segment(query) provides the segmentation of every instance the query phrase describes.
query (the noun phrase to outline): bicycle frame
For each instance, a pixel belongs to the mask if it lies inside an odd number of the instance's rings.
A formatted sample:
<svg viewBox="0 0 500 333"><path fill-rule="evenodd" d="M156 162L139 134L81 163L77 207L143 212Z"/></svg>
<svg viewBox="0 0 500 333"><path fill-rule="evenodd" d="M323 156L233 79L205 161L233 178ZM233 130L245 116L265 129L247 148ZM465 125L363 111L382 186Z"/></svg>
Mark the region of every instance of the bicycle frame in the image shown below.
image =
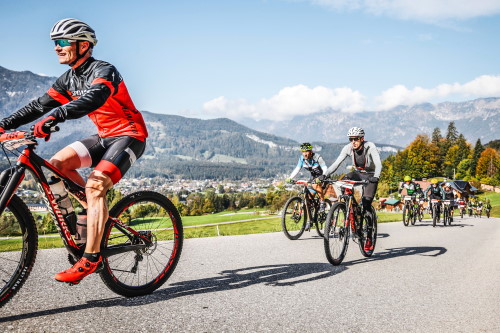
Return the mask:
<svg viewBox="0 0 500 333"><path fill-rule="evenodd" d="M412 196L407 195L403 197L405 207L407 208L411 215L412 217L413 213L414 199Z"/></svg>
<svg viewBox="0 0 500 333"><path fill-rule="evenodd" d="M431 205L433 210L439 213L440 213L440 210L441 200L435 199L431 199Z"/></svg>
<svg viewBox="0 0 500 333"><path fill-rule="evenodd" d="M25 172L28 171L33 175L40 190L45 194L44 200L55 223L58 231L68 252L75 258L79 258L83 253L83 248L78 245L74 240L53 194L43 170L44 167L59 177L63 181L66 188L75 198L82 202L86 202L85 188L77 184L66 176L59 170L47 161L34 152L36 141L28 132L19 131L0 135L0 141L19 140L25 140L24 145L27 145L18 156L16 165L3 171L0 175L0 216L8 205L25 176ZM101 252L104 257L146 247L152 242L149 239L121 222L117 218L109 217L107 223L114 223L115 227L126 235L132 240L133 236L140 237L146 244L138 244L123 246L110 246L106 249L102 248Z"/></svg>
<svg viewBox="0 0 500 333"><path fill-rule="evenodd" d="M309 221L313 222L316 220L316 216L313 217L311 212L311 208L314 204L314 200L316 195L316 192L313 193L308 187L309 183L306 181L297 181L296 184L301 185L303 185L303 189L301 194L304 198L304 204L307 217Z"/></svg>
<svg viewBox="0 0 500 333"><path fill-rule="evenodd" d="M356 237L358 236L356 232L357 227L356 223L358 222L358 218L354 211L354 206L358 207L359 205L354 197L354 185L363 182L356 181L342 180L337 182L341 182L340 187L342 190L342 194L339 199L340 200L346 202L347 212L347 227L351 229L351 235Z"/></svg>
<svg viewBox="0 0 500 333"><path fill-rule="evenodd" d="M445 219L450 217L451 216L453 211L452 204L452 200L442 200L443 211L443 215ZM446 220L443 222L446 223Z"/></svg>

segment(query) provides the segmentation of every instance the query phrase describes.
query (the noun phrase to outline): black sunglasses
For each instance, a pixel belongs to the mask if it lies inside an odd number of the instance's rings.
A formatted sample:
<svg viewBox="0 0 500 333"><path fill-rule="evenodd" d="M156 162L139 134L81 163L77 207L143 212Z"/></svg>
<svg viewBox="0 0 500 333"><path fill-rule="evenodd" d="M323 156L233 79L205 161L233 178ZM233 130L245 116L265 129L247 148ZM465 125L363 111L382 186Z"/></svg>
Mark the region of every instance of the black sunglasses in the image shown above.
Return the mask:
<svg viewBox="0 0 500 333"><path fill-rule="evenodd" d="M349 140L351 142L356 141L360 141L361 139L361 137L350 137Z"/></svg>

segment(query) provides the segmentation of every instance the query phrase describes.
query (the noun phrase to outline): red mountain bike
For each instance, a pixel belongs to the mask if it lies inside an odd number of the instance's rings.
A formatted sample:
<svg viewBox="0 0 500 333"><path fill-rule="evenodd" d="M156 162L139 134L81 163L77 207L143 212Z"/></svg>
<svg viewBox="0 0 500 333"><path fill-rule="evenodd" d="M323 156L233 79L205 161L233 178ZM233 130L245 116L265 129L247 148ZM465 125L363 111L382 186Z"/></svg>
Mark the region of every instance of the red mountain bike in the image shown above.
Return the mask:
<svg viewBox="0 0 500 333"><path fill-rule="evenodd" d="M140 191L126 196L115 205L110 211L101 245L103 263L99 273L105 285L118 294L125 296L137 296L151 293L163 284L170 276L174 270L180 257L183 240L183 229L180 216L174 205L164 196L158 193L149 191ZM34 218L27 206L15 193L25 176L25 171L29 171L33 176L41 192L45 195L44 200L66 248L69 254L68 259L72 265L83 256L85 244L77 244L72 229L64 217L48 182L46 173L61 179L68 191L81 202L86 202L85 189L68 178L57 169L34 152L37 142L32 132L19 131L0 135L0 145L8 160L8 150L17 157L17 163L4 171L0 175L0 307L10 300L27 279L34 264L38 248L38 235Z"/></svg>
<svg viewBox="0 0 500 333"><path fill-rule="evenodd" d="M362 210L354 196L354 186L366 184L366 181L339 180L340 181L330 181L339 187L342 193L339 198L338 202L334 204L327 216L326 220L324 236L324 247L327 259L333 265L340 265L342 262L347 252L349 238L358 243L361 252L365 257L369 257L373 254L377 238L377 216L374 208L372 206L370 212L366 212L362 215Z"/></svg>

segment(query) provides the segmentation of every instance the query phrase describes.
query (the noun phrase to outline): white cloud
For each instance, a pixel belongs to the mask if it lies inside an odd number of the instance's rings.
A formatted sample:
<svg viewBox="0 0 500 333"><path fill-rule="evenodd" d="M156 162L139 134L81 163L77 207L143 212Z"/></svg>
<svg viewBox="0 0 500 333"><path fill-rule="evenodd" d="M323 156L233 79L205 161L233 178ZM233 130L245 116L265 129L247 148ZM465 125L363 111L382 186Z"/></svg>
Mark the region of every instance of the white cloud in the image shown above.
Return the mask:
<svg viewBox="0 0 500 333"><path fill-rule="evenodd" d="M500 13L500 1L496 0L477 0L473 1L469 0L307 0L314 4L320 5L335 10L360 10L371 14L382 15L404 19L421 21L434 23L443 20L469 19L475 17L495 15Z"/></svg>
<svg viewBox="0 0 500 333"><path fill-rule="evenodd" d="M332 89L320 86L314 88L310 88L304 85L297 85L290 87L286 87L282 89L275 95L270 98L261 100L255 104L251 104L246 99L229 100L222 96L204 103L203 108L206 113L216 116L224 116L236 119L247 117L255 119L265 119L280 120L289 119L297 115L305 115L319 112L329 108L340 110L346 112L356 112L364 109L364 96L360 93L349 88L340 88Z"/></svg>
<svg viewBox="0 0 500 333"><path fill-rule="evenodd" d="M317 113L330 109L346 112L355 112L373 110L388 110L399 105L413 105L428 102L443 101L452 97L467 99L483 97L493 97L500 96L500 76L483 75L463 84L458 83L446 84L441 84L433 88L427 88L417 87L410 89L403 85L396 85L384 91L372 101L367 101L366 97L358 91L348 88L339 88L333 89L321 86L310 88L304 85L298 85L281 89L276 95L266 99L262 99L256 103L251 103L244 99L231 100L221 96L203 104L204 116L226 117L237 120L248 118L259 120L265 119L272 120L288 120L298 115L305 115Z"/></svg>
<svg viewBox="0 0 500 333"><path fill-rule="evenodd" d="M420 103L427 102L437 99L443 99L453 95L460 96L464 98L491 97L500 96L500 76L484 75L464 84L455 83L451 84L440 84L434 88L428 89L420 87L416 87L411 90L402 85L398 85L386 90L379 96L375 98L375 109L380 110L386 110L401 105L412 105Z"/></svg>

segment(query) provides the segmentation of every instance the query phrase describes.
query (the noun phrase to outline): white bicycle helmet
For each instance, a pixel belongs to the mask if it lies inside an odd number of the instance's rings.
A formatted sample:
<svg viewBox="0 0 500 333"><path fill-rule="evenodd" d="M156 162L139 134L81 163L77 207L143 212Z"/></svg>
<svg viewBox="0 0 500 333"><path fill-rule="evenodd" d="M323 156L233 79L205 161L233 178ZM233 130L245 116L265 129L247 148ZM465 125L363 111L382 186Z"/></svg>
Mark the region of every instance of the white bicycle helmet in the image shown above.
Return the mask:
<svg viewBox="0 0 500 333"><path fill-rule="evenodd" d="M348 137L364 137L365 135L365 133L363 129L358 127L353 127L351 128L350 128L347 134Z"/></svg>
<svg viewBox="0 0 500 333"><path fill-rule="evenodd" d="M94 30L87 24L79 20L72 18L68 18L58 21L52 28L50 35L51 40L65 39L77 41L89 41L94 47L97 43L97 39Z"/></svg>

